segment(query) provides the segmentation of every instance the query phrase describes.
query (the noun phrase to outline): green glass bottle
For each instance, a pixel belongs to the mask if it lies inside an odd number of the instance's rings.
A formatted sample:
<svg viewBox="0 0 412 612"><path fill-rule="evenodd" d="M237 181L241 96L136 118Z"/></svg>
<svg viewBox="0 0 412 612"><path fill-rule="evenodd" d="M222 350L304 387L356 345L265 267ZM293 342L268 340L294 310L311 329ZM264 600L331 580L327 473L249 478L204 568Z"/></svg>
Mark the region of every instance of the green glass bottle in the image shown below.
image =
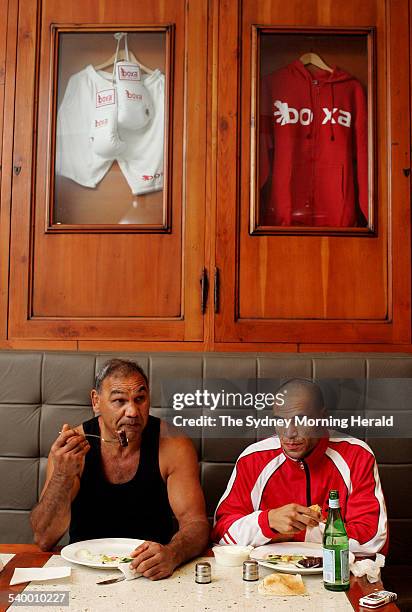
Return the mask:
<svg viewBox="0 0 412 612"><path fill-rule="evenodd" d="M323 537L323 573L324 587L329 590L334 591L342 591L349 590L350 583L349 560L349 540L341 514L339 499L339 492L336 490L331 490L329 494L329 505L328 516Z"/></svg>

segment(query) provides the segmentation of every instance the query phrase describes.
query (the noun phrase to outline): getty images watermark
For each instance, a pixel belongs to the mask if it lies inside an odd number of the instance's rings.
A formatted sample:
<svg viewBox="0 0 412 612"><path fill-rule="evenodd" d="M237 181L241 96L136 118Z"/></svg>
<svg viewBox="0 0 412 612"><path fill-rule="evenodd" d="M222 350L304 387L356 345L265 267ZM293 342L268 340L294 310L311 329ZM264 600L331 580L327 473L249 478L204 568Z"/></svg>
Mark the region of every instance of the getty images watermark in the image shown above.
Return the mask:
<svg viewBox="0 0 412 612"><path fill-rule="evenodd" d="M227 414L215 414L214 411L224 408L250 408L259 411L269 408L284 407L287 391L276 393L253 393L227 392L223 389L218 392L197 389L192 393L174 393L172 397L172 406L174 411L181 411L186 408L203 408L214 413L213 415L205 414L190 417L183 414L173 415L172 422L175 427L252 427L256 429L260 427L269 427L287 429L291 427L348 429L355 427L394 427L394 415L388 416L370 417L352 414L346 417L339 417L332 415L317 417L305 415L296 415L292 417L266 416L261 417L250 414L243 416L234 416Z"/></svg>
<svg viewBox="0 0 412 612"><path fill-rule="evenodd" d="M197 389L192 393L173 393L173 410L181 410L188 407L208 408L214 410L219 407L251 407L260 410L276 406L280 407L284 406L287 389L282 393L272 394L274 393L227 392L224 390L217 392L210 391L206 389L202 390Z"/></svg>
<svg viewBox="0 0 412 612"><path fill-rule="evenodd" d="M309 429L312 437L325 436L325 429L343 438L412 438L412 377L403 379L325 378L316 380L316 384L322 392L325 410L319 413L309 410L295 410L292 402L288 401L288 389L280 378L211 378L206 368L202 375L184 378L163 378L152 398L153 409L161 409L160 416L173 426L171 435L183 433L192 438L237 438L254 440L272 435L290 427Z"/></svg>

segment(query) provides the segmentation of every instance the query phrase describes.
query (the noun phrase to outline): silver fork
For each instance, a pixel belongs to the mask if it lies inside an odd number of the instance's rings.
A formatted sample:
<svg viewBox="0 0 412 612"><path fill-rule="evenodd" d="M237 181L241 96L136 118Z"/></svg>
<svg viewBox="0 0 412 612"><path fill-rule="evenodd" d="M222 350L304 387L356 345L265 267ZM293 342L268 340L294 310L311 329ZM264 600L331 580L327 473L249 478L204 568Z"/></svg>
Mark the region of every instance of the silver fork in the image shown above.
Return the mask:
<svg viewBox="0 0 412 612"><path fill-rule="evenodd" d="M95 434L81 434L84 435L86 437L92 437L100 439L102 442L109 443L116 443L120 444L120 441L118 440L107 440L100 436ZM59 434L63 433L61 432L63 431L59 431Z"/></svg>
<svg viewBox="0 0 412 612"><path fill-rule="evenodd" d="M98 435L92 434L82 434L86 437L92 437L100 439L102 442L109 443L116 443L120 444L119 440L107 440L102 437Z"/></svg>

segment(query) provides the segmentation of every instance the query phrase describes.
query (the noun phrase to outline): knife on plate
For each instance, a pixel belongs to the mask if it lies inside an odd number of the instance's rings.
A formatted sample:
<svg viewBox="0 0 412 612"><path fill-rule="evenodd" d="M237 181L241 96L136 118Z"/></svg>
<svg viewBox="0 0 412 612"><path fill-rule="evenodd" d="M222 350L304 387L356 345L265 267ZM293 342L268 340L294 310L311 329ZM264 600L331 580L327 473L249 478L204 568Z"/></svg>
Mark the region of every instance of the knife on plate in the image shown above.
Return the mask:
<svg viewBox="0 0 412 612"><path fill-rule="evenodd" d="M116 583L125 580L125 576L123 575L118 577L102 581L95 583L98 585L106 585Z"/></svg>

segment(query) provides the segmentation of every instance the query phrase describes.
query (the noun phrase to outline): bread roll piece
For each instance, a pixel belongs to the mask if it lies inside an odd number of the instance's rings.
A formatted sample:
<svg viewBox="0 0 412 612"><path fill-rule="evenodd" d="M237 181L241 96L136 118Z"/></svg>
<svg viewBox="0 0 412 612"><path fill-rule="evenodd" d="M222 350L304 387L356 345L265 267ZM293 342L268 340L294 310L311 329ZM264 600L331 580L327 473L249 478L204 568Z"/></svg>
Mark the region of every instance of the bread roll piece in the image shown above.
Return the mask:
<svg viewBox="0 0 412 612"><path fill-rule="evenodd" d="M258 592L264 595L287 596L307 595L307 591L300 575L285 574L273 573L263 579L258 586Z"/></svg>
<svg viewBox="0 0 412 612"><path fill-rule="evenodd" d="M326 518L324 517L322 517L322 511L321 507L317 504L313 504L315 505L311 505L309 508L313 510L318 514L320 518L322 523L326 523Z"/></svg>

